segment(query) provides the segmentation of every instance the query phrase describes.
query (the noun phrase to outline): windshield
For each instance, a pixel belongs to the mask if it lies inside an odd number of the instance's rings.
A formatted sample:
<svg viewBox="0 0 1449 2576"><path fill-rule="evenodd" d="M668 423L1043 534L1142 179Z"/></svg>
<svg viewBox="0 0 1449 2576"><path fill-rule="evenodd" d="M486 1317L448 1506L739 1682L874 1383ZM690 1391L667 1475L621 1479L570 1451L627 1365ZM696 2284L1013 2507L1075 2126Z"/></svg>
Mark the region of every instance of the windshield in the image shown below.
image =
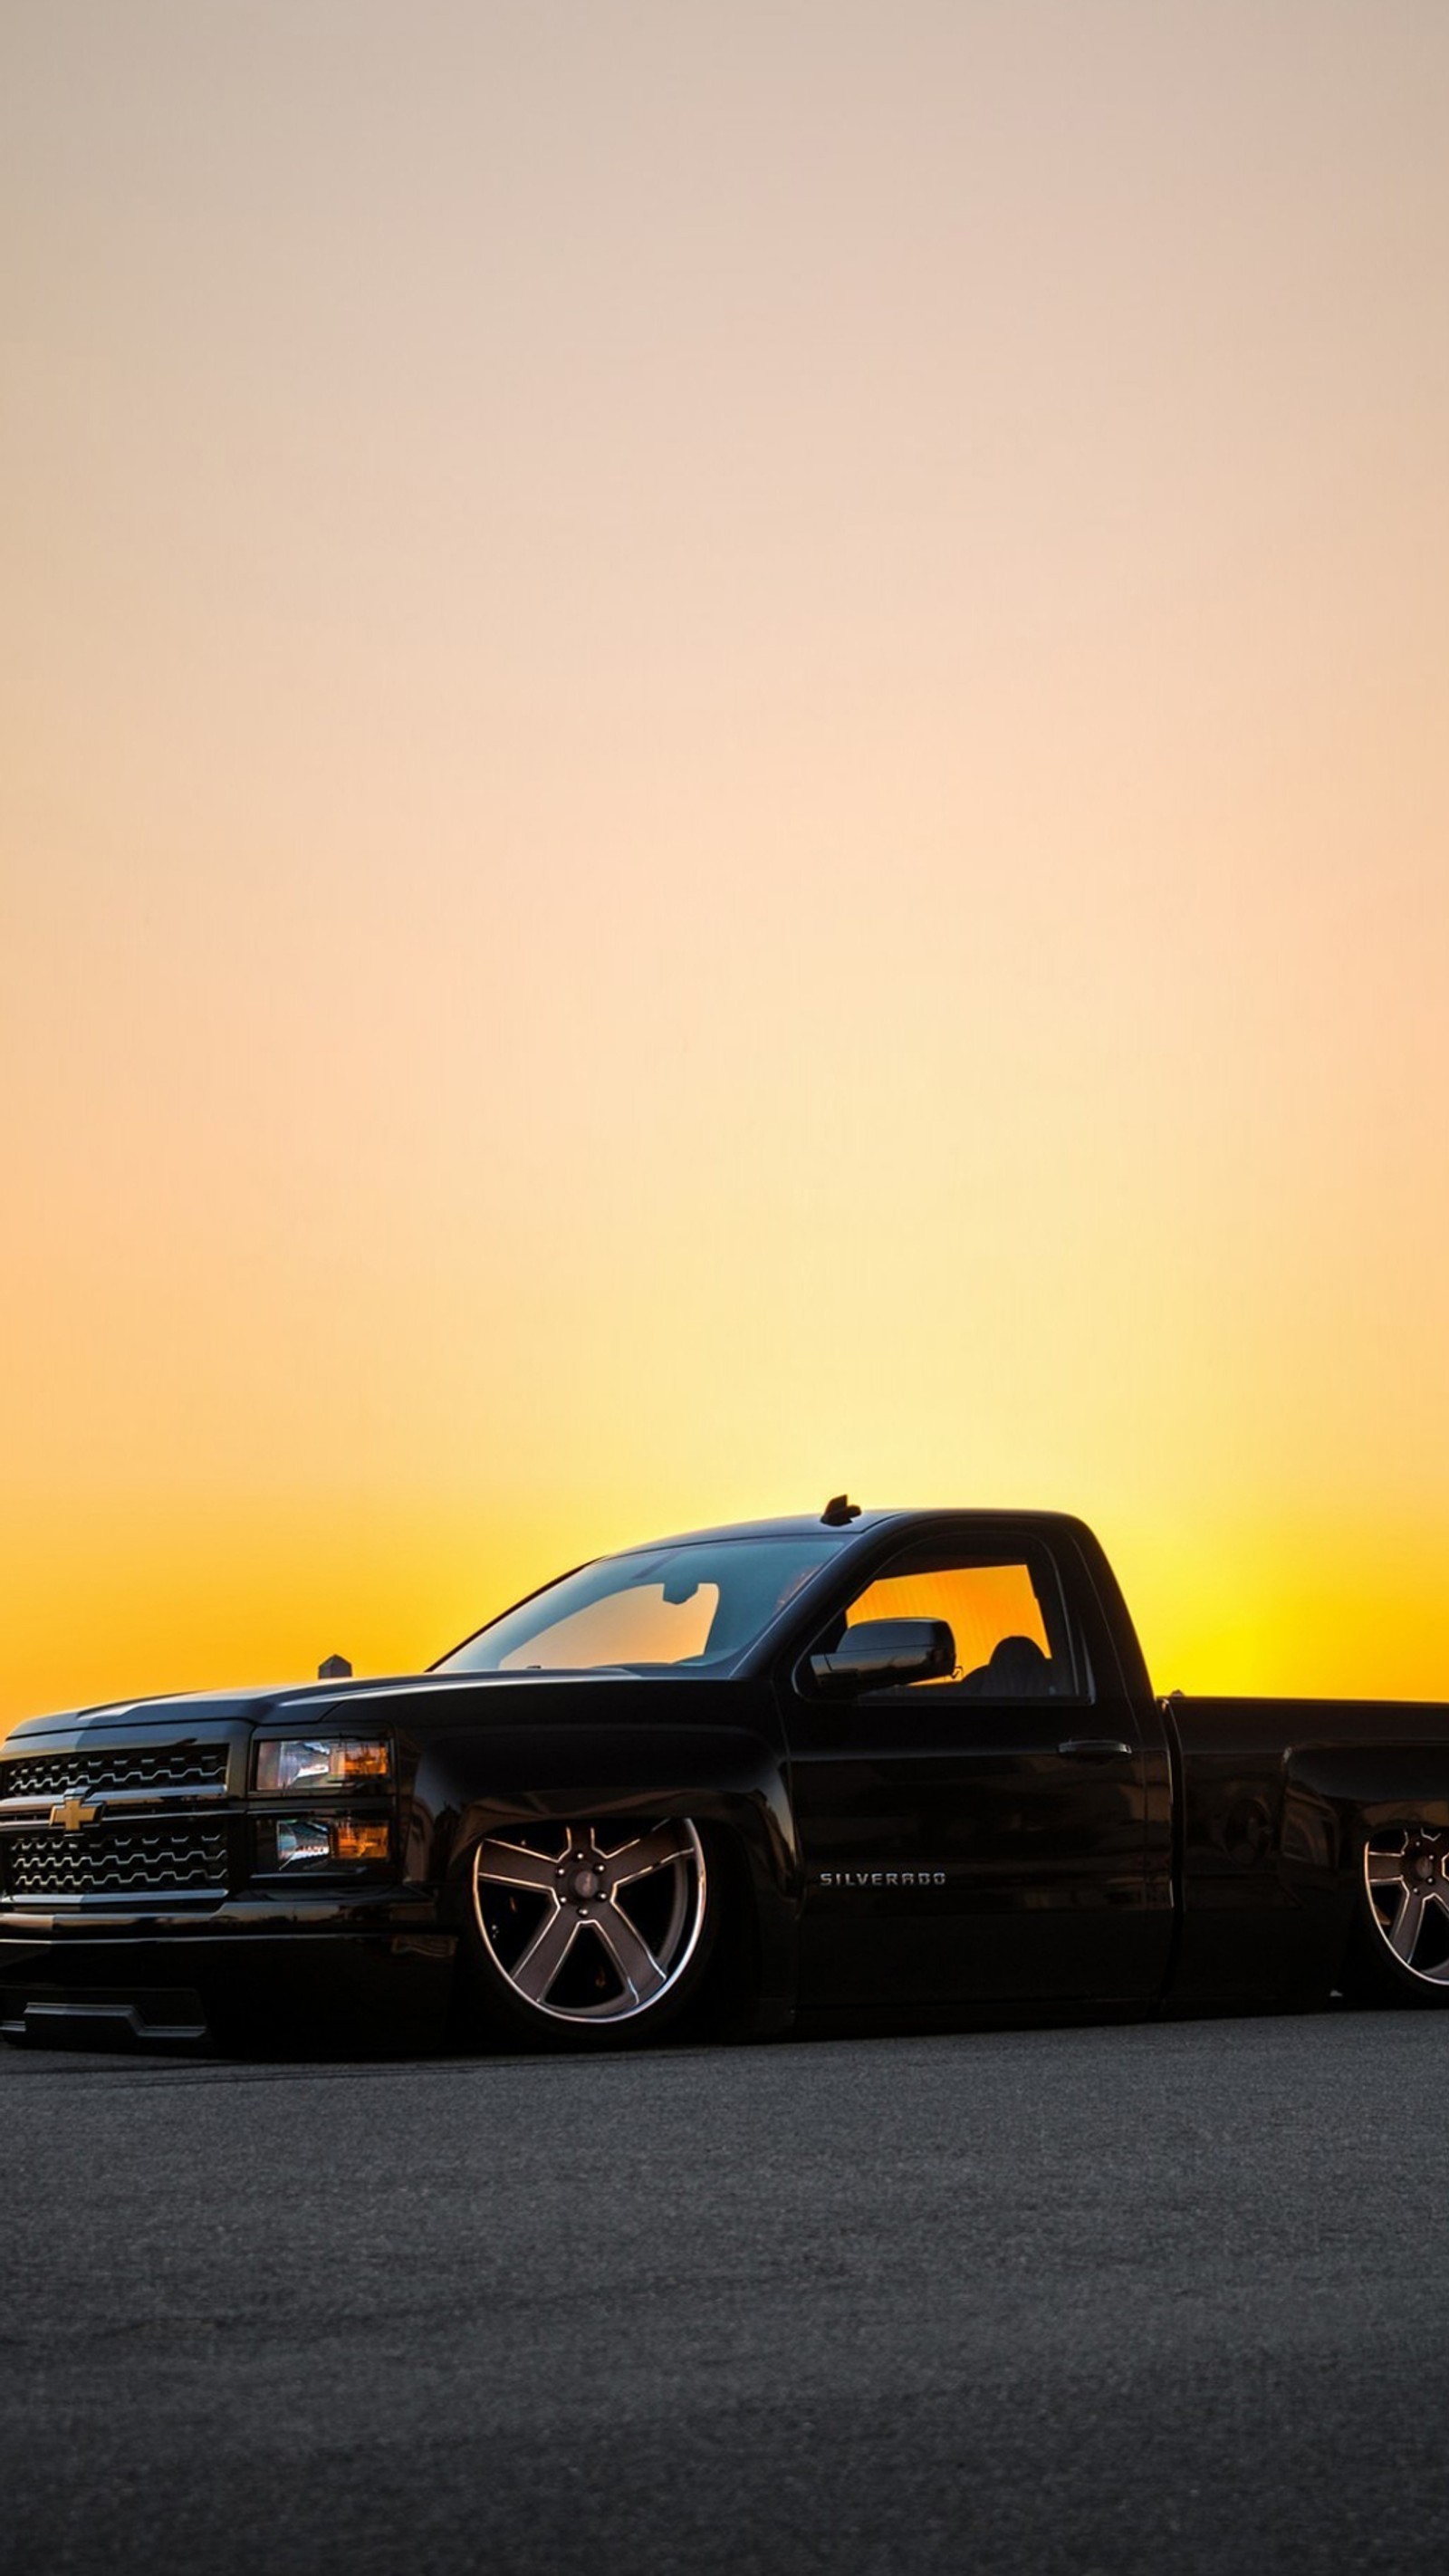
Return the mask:
<svg viewBox="0 0 1449 2576"><path fill-rule="evenodd" d="M705 1669L731 1662L756 1640L820 1567L838 1553L837 1540L789 1537L695 1542L594 1561L494 1621L433 1669L444 1672L569 1672L602 1669Z"/></svg>

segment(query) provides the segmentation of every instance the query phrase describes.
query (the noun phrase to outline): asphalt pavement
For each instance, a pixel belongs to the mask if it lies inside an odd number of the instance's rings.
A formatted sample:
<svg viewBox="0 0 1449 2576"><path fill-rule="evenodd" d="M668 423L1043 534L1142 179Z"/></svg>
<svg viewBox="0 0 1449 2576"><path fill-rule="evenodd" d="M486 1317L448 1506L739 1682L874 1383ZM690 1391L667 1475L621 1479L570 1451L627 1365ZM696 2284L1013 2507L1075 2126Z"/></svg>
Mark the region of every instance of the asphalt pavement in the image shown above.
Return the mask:
<svg viewBox="0 0 1449 2576"><path fill-rule="evenodd" d="M1401 2568L1435 2561L1449 2543L1443 2317L1449 2281L1448 2024L1435 2015L1333 2012L1307 2018L869 2039L626 2056L277 2066L1 2049L0 2558L9 2569L145 2576L403 2576L650 2576L650 2571L973 2571L973 2576Z"/></svg>

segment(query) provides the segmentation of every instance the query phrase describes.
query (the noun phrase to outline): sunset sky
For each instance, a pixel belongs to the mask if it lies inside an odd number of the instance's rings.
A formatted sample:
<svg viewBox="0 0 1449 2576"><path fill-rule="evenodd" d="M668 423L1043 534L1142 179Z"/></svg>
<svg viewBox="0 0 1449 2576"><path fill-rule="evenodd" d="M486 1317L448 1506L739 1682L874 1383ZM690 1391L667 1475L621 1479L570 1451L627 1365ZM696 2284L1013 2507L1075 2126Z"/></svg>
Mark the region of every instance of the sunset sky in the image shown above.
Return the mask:
<svg viewBox="0 0 1449 2576"><path fill-rule="evenodd" d="M0 654L4 1204L0 1723L80 1699L307 1674L334 1648L368 1671L412 1666L581 1555L694 1524L859 1500L1054 1505L1088 1517L1117 1561L1161 1687L1449 1694L1449 12L1429 0L173 0L13 0L0 17Z"/></svg>

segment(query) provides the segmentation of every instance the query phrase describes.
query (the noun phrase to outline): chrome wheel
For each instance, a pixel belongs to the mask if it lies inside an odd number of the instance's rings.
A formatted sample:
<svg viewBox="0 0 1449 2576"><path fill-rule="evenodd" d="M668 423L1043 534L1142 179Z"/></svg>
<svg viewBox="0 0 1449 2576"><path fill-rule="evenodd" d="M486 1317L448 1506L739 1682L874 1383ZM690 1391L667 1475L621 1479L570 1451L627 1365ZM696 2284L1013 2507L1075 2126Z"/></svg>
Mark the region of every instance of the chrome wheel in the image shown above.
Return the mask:
<svg viewBox="0 0 1449 2576"><path fill-rule="evenodd" d="M1370 1915L1386 1947L1402 1970L1429 1985L1449 1990L1449 1832L1417 1824L1378 1835L1365 1848L1364 1867Z"/></svg>
<svg viewBox="0 0 1449 2576"><path fill-rule="evenodd" d="M646 2014L678 1985L698 1947L706 1913L707 1875L701 1838L692 1823L682 1819L648 1824L580 1824L486 1837L475 1849L472 1908L487 1958L516 2003L537 2015L574 2024L621 2023Z"/></svg>

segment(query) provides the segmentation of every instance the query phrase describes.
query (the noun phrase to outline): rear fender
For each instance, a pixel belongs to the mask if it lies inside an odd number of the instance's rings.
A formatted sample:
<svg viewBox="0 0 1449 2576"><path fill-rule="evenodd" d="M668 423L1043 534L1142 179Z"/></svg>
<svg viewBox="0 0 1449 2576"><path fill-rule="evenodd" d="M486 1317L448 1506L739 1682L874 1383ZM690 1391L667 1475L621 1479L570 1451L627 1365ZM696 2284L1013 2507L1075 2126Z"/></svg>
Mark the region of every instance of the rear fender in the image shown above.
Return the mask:
<svg viewBox="0 0 1449 2576"><path fill-rule="evenodd" d="M1367 1835L1419 1821L1449 1832L1449 1740L1440 1743L1308 1748L1290 1755L1287 1766L1281 1847L1283 1877L1301 1903L1318 1917L1324 1940L1342 1962L1359 1907L1363 1848Z"/></svg>

